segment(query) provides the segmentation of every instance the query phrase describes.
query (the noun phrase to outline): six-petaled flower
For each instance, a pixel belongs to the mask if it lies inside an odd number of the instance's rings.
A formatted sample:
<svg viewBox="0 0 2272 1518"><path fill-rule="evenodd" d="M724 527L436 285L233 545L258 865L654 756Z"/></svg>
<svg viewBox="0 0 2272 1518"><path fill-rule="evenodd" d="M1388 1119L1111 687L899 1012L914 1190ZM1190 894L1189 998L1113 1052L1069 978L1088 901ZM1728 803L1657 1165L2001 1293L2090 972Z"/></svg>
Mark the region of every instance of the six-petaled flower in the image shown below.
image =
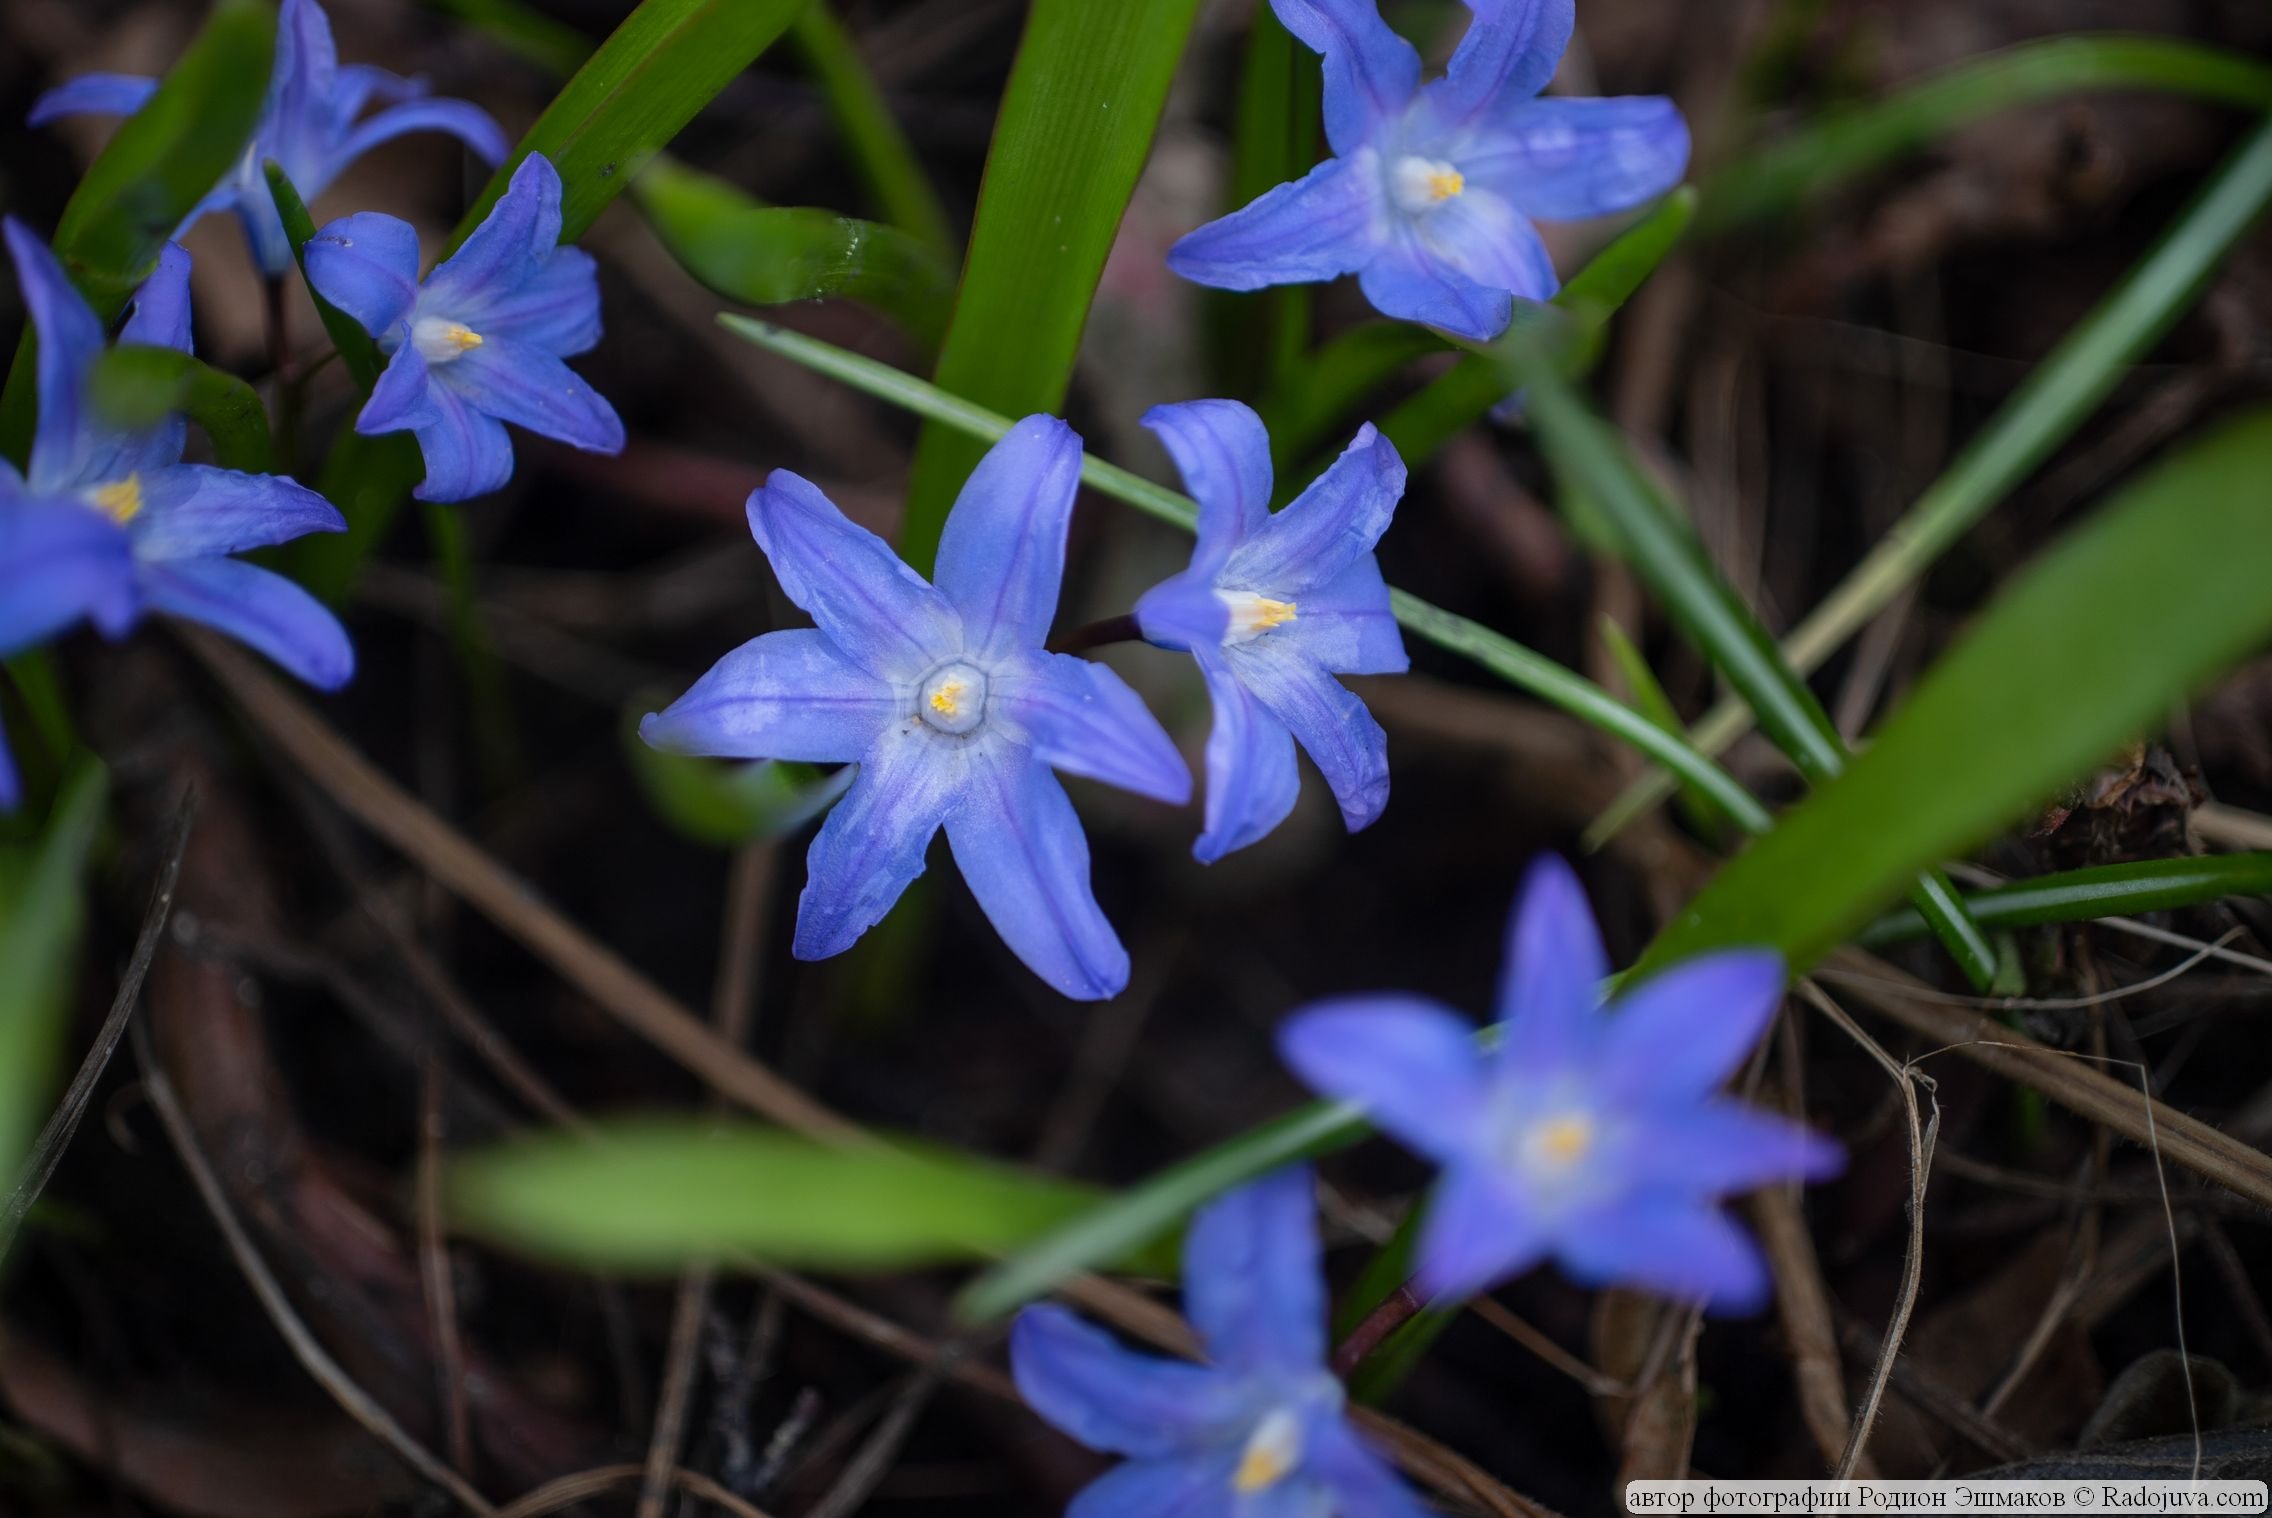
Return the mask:
<svg viewBox="0 0 2272 1518"><path fill-rule="evenodd" d="M1285 1061L1316 1090L1362 1104L1375 1124L1443 1167L1419 1243L1419 1277L1432 1294L1469 1296L1552 1255L1573 1278L1592 1284L1627 1283L1734 1312L1758 1307L1770 1282L1756 1247L1719 1207L1720 1198L1765 1184L1830 1176L1842 1163L1838 1147L1803 1127L1714 1093L1758 1041L1780 1002L1784 970L1778 955L1762 951L1715 952L1666 969L1603 1006L1606 956L1574 874L1552 856L1534 865L1515 917L1501 1000L1504 1039L1494 1053L1480 1051L1464 1018L1415 996L1344 997L1299 1013L1280 1030Z"/></svg>
<svg viewBox="0 0 2272 1518"><path fill-rule="evenodd" d="M1191 776L1171 741L1133 691L1107 667L1042 648L1056 609L1081 458L1080 440L1062 421L1038 415L1022 421L988 453L967 482L943 530L935 586L914 573L881 539L850 521L809 481L779 470L748 501L750 524L787 596L815 619L815 629L770 632L727 656L671 707L641 724L645 740L667 750L714 756L859 763L858 778L812 842L793 948L801 959L840 953L885 914L923 867L927 846L940 828L977 900L1014 954L1065 995L1086 1000L1113 996L1127 984L1129 958L1092 894L1087 838L1053 767L1175 804L1188 800Z"/></svg>
<svg viewBox="0 0 2272 1518"><path fill-rule="evenodd" d="M1382 1459L1349 1424L1342 1387L1326 1367L1326 1308L1309 1171L1295 1166L1225 1195L1196 1215L1185 1245L1184 1307L1212 1363L1202 1365L1138 1355L1060 1307L1038 1306L1022 1312L1012 1332L1012 1365L1021 1395L1044 1419L1086 1446L1128 1458L1079 1494L1067 1518L1421 1518L1422 1508Z"/></svg>
<svg viewBox="0 0 2272 1518"><path fill-rule="evenodd" d="M1671 101L1650 97L1603 99L1540 98L1573 34L1575 0L1467 0L1474 16L1443 77L1422 87L1419 54L1382 20L1375 0L1271 0L1287 30L1322 55L1326 133L1333 156L1307 175L1184 237L1169 253L1170 267L1195 282L1238 291L1356 274L1367 299L1382 313L1481 341L1507 328L1515 299L1544 301L1558 289L1557 273L1532 221L1580 219L1630 209L1674 187L1686 169L1690 137Z"/></svg>
<svg viewBox="0 0 2272 1518"><path fill-rule="evenodd" d="M1273 479L1268 436L1255 412L1237 402L1214 400L1156 407L1143 419L1169 449L1201 510L1191 568L1152 589L1138 602L1137 619L1147 641L1192 653L1208 685L1215 717L1207 748L1206 826L1193 852L1208 863L1262 838L1290 812L1299 789L1293 749L1297 739L1323 773L1352 832L1376 820L1387 802L1386 736L1362 703L1334 675L1401 673L1409 664L1373 549L1401 497L1407 473L1393 446L1369 425L1311 487L1275 516L1269 510Z"/></svg>
<svg viewBox="0 0 2272 1518"><path fill-rule="evenodd" d="M215 211L232 210L239 216L261 272L274 279L291 269L294 254L265 178L265 162L276 161L302 197L312 202L352 163L377 145L410 132L432 130L455 136L486 164L502 162L508 145L489 114L466 102L425 97L423 83L366 65L339 65L329 20L315 0L284 0L279 17L275 60L262 114L246 153L227 178L192 211L189 222ZM29 119L33 127L74 114L134 114L159 87L153 78L91 73L49 91L35 103ZM365 108L375 103L384 108L364 119Z"/></svg>
<svg viewBox="0 0 2272 1518"><path fill-rule="evenodd" d="M152 610L207 624L255 648L309 683L328 690L346 683L354 669L353 651L337 619L292 581L228 555L346 526L324 498L286 479L183 463L187 425L177 417L137 430L120 430L95 414L89 376L104 347L103 326L44 243L12 218L3 229L37 338L38 420L25 476L0 460L0 657L11 656L86 620L107 638L121 638ZM189 350L189 258L178 246L167 246L152 277L137 292L120 341ZM17 782L0 736L0 808L14 805Z"/></svg>
<svg viewBox="0 0 2272 1518"><path fill-rule="evenodd" d="M562 228L561 181L550 161L533 153L517 167L506 192L460 249L419 282L419 238L408 224L384 214L362 213L328 224L306 246L306 269L312 287L370 331L389 361L355 425L365 435L412 431L421 449L427 473L415 494L429 501L463 501L501 488L513 474L514 456L506 422L590 452L617 453L624 447L624 427L613 408L562 361L596 345L601 331L597 271L588 253L558 244Z"/></svg>

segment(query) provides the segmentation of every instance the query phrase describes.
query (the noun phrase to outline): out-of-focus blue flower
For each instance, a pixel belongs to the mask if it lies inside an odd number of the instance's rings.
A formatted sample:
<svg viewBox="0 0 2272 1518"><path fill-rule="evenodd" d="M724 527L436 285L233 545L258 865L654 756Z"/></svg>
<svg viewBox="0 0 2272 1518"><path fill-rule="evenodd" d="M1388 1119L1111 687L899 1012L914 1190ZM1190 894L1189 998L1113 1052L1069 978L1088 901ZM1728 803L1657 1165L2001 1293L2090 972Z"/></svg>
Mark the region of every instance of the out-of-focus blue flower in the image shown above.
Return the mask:
<svg viewBox="0 0 2272 1518"><path fill-rule="evenodd" d="M346 526L329 502L290 480L182 463L187 425L177 416L143 430L120 431L93 414L88 377L105 344L101 324L47 247L21 223L8 219L3 230L37 339L38 423L25 476L0 461L0 658L15 655L86 619L107 638L120 638L153 610L204 623L256 649L313 686L333 690L352 677L354 653L336 617L291 581L228 555ZM190 350L189 256L169 244L151 278L138 291L119 341ZM0 743L0 809L15 804L16 780Z"/></svg>
<svg viewBox="0 0 2272 1518"><path fill-rule="evenodd" d="M562 361L593 348L601 334L597 271L588 253L558 244L563 223L560 178L548 159L533 153L516 169L507 191L457 252L419 283L420 246L414 228L394 217L363 212L328 224L309 243L304 254L310 285L372 333L389 362L356 423L361 434L413 431L424 456L427 475L414 494L428 501L459 502L500 489L511 477L515 461L505 422L590 452L620 453L625 431L613 407Z"/></svg>
<svg viewBox="0 0 2272 1518"><path fill-rule="evenodd" d="M1769 1277L1756 1246L1719 1208L1719 1198L1774 1182L1828 1177L1843 1164L1839 1147L1799 1125L1715 1094L1762 1035L1780 1001L1784 966L1771 951L1729 951L1699 957L1658 974L1605 1007L1599 1002L1607 958L1573 872L1551 856L1533 866L1514 923L1500 1002L1505 1038L1495 1053L1480 1052L1464 1019L1416 996L1361 996L1323 1003L1291 1018L1280 1031L1282 1057L1314 1089L1362 1104L1375 1124L1444 1167L1419 1242L1419 1276L1430 1293L1466 1297L1551 1256L1577 1281L1632 1285L1732 1312L1754 1309L1766 1299Z"/></svg>
<svg viewBox="0 0 2272 1518"><path fill-rule="evenodd" d="M1573 34L1575 0L1467 0L1473 19L1443 78L1421 87L1419 54L1381 19L1375 0L1270 0L1289 32L1323 55L1325 126L1333 156L1309 174L1182 238L1167 256L1171 267L1194 282L1238 291L1356 274L1367 298L1380 312L1481 342L1509 326L1514 298L1543 302L1557 292L1558 278L1533 220L1573 220L1626 210L1674 187L1686 169L1690 135L1676 107L1666 98L1540 98Z"/></svg>
<svg viewBox="0 0 2272 1518"><path fill-rule="evenodd" d="M1206 826L1193 852L1206 863L1262 839L1291 811L1299 788L1293 748L1297 739L1325 776L1352 832L1373 822L1385 806L1389 787L1385 735L1362 702L1333 676L1404 672L1409 664L1373 548L1387 527L1405 484L1407 471L1392 445L1367 424L1337 461L1295 501L1273 516L1268 507L1274 485L1268 437L1256 413L1235 401L1211 400L1156 407L1142 419L1166 444L1201 510L1191 568L1145 593L1135 613L1147 641L1193 653L1208 685L1215 716L1207 750Z"/></svg>
<svg viewBox="0 0 2272 1518"><path fill-rule="evenodd" d="M1423 1518L1420 1504L1345 1418L1343 1388L1326 1367L1326 1311L1309 1171L1295 1166L1227 1194L1196 1215L1185 1245L1184 1308L1212 1363L1203 1365L1139 1355L1062 1308L1045 1305L1024 1310L1012 1330L1012 1366L1020 1393L1045 1420L1089 1448L1129 1457L1074 1498L1066 1518Z"/></svg>
<svg viewBox="0 0 2272 1518"><path fill-rule="evenodd" d="M282 0L274 65L262 114L244 158L190 215L189 221L226 208L239 214L258 266L272 279L289 271L295 257L266 183L264 162L277 161L302 196L311 203L353 162L377 145L410 132L434 129L457 137L487 165L501 163L508 146L502 131L487 113L465 101L424 98L425 84L371 66L339 66L329 20L315 0ZM28 121L34 127L74 114L134 114L159 86L156 79L114 74L90 74L46 92L35 103ZM385 108L359 122L366 107L375 103Z"/></svg>
<svg viewBox="0 0 2272 1518"><path fill-rule="evenodd" d="M793 949L804 960L839 954L882 917L919 873L931 838L944 826L954 858L987 916L1019 959L1068 997L1102 1000L1125 988L1130 960L1091 892L1087 839L1053 767L1178 805L1190 798L1190 775L1175 747L1133 691L1107 667L1042 648L1056 608L1081 457L1081 441L1061 420L1037 415L1019 422L974 469L943 530L935 584L925 582L878 537L851 522L812 483L780 470L747 503L752 528L787 596L813 616L815 629L770 632L724 658L675 704L642 722L642 737L663 750L722 757L859 763L858 778L812 842Z"/></svg>

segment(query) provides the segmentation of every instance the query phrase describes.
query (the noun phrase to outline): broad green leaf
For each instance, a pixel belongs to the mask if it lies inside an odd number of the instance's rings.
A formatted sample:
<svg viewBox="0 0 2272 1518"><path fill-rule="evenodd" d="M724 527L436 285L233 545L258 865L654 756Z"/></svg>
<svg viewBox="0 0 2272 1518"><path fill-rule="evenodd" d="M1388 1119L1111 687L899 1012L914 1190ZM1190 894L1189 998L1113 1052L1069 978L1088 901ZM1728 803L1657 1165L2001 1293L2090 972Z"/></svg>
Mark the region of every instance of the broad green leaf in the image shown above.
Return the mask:
<svg viewBox="0 0 2272 1518"><path fill-rule="evenodd" d="M1394 588L1391 607L1403 627L1625 741L1693 782L1747 829L1765 830L1769 814L1718 767L1699 760L1684 744L1589 681L1497 632ZM1001 438L1013 424L1009 419L887 365L772 324L729 314L720 317L721 324L750 342L985 443ZM1190 532L1196 521L1196 505L1187 497L1092 456L1084 456L1080 477L1091 487Z"/></svg>
<svg viewBox="0 0 2272 1518"><path fill-rule="evenodd" d="M2243 54L2164 37L2110 33L2039 40L1961 63L1882 102L1835 115L1758 152L1738 158L1716 173L1706 186L1702 221L1710 231L1771 215L1930 143L1976 120L2029 103L2087 91L2150 90L2184 95L2250 110L2272 110L2272 68Z"/></svg>
<svg viewBox="0 0 2272 1518"><path fill-rule="evenodd" d="M658 156L638 178L632 194L663 242L687 270L716 293L739 303L764 307L838 296L861 301L889 315L927 347L936 348L953 295L954 272L934 249L904 231L818 209L768 207L722 180Z"/></svg>
<svg viewBox="0 0 2272 1518"><path fill-rule="evenodd" d="M1147 154L1198 0L1034 0L998 119L955 311L935 374L940 388L1012 417L1061 410L1099 277ZM926 426L919 442L900 545L902 554L918 571L929 572L946 514L983 450L972 438L941 426Z"/></svg>
<svg viewBox="0 0 2272 1518"><path fill-rule="evenodd" d="M160 250L202 199L217 186L242 155L260 116L275 45L275 14L267 0L219 0L199 34L144 108L125 120L85 175L66 206L50 244L75 283L106 322L120 310L135 287L154 270ZM33 337L26 330L0 400L0 454L21 466L28 452L36 411L32 374Z"/></svg>
<svg viewBox="0 0 2272 1518"><path fill-rule="evenodd" d="M854 41L825 0L814 0L794 22L790 35L828 104L851 155L887 220L940 258L950 259L958 252L949 218L878 84L862 60Z"/></svg>
<svg viewBox="0 0 2272 1518"><path fill-rule="evenodd" d="M729 849L790 834L833 805L855 777L853 765L826 773L809 764L775 761L732 763L665 753L638 738L638 713L646 709L644 704L627 715L625 745L634 774L650 806L677 832L703 843Z"/></svg>
<svg viewBox="0 0 2272 1518"><path fill-rule="evenodd" d="M1811 673L1853 633L1884 608L2053 453L2094 413L2128 371L2194 303L2215 267L2261 217L2272 196L2272 122L2256 128L2149 253L2029 376L1993 420L1862 561L1796 628L1783 645L1784 656L1799 674ZM1587 845L1596 847L1670 792L1661 773L1637 782L1588 830ZM1718 754L1749 729L1750 717L1740 700L1719 704L1694 730L1695 743L1706 754Z"/></svg>
<svg viewBox="0 0 2272 1518"><path fill-rule="evenodd" d="M2242 853L2132 862L2058 873L2010 883L1965 896L1966 908L1983 928L2001 929L2046 925L2173 910L2241 895L2272 895L2272 853ZM1913 910L1904 908L1880 918L1856 937L1859 943L1873 948L1920 936L1925 928Z"/></svg>
<svg viewBox="0 0 2272 1518"><path fill-rule="evenodd" d="M1619 436L1587 407L1544 351L1518 329L1508 350L1511 372L1524 381L1531 418L1548 460L1563 483L1577 488L1613 522L1630 563L1693 643L1751 706L1766 733L1813 784L1821 785L1842 773L1848 761L1844 744L1812 691L1783 663L1774 642L1715 568L1683 518L1672 510ZM1994 950L1967 917L1946 878L1929 870L1917 886L1917 906L1978 990L1995 979Z"/></svg>
<svg viewBox="0 0 2272 1518"><path fill-rule="evenodd" d="M1711 948L1742 943L1777 947L1801 970L1863 925L1918 869L1973 848L2156 723L2209 679L2272 638L2272 512L2265 509L2264 482L2272 476L2272 411L2255 411L2218 429L2133 482L2004 591L1964 640L1937 664L1846 773L1817 791L1718 875L1654 944L1643 964L1658 967Z"/></svg>
<svg viewBox="0 0 2272 1518"><path fill-rule="evenodd" d="M258 474L274 472L276 465L266 413L258 394L242 380L208 366L186 352L140 344L113 348L100 357L89 379L89 395L94 406L110 426L129 430L155 426L176 412L185 415L208 436L220 467Z"/></svg>
<svg viewBox="0 0 2272 1518"><path fill-rule="evenodd" d="M608 1124L591 1137L552 1134L469 1156L453 1164L447 1183L446 1208L455 1225L532 1254L589 1267L650 1271L739 1256L788 1267L839 1270L901 1269L987 1257L1025 1244L1095 1203L1097 1192L970 1156L912 1144L834 1146L779 1130L654 1118Z"/></svg>
<svg viewBox="0 0 2272 1518"><path fill-rule="evenodd" d="M66 1014L73 965L84 921L81 877L103 815L109 777L99 762L82 760L66 780L44 832L35 844L0 848L0 1176L14 1177L44 1116L54 1060Z"/></svg>
<svg viewBox="0 0 2272 1518"><path fill-rule="evenodd" d="M546 155L563 181L563 243L575 241L663 147L791 24L808 0L644 0L579 70L518 144L461 223L451 244L453 250L482 220L509 184L513 170L532 152Z"/></svg>
<svg viewBox="0 0 2272 1518"><path fill-rule="evenodd" d="M268 160L263 166L270 193L309 294L324 327L349 374L362 394L368 397L386 366L374 340L356 319L332 304L305 277L306 247L317 231L306 204L279 164Z"/></svg>

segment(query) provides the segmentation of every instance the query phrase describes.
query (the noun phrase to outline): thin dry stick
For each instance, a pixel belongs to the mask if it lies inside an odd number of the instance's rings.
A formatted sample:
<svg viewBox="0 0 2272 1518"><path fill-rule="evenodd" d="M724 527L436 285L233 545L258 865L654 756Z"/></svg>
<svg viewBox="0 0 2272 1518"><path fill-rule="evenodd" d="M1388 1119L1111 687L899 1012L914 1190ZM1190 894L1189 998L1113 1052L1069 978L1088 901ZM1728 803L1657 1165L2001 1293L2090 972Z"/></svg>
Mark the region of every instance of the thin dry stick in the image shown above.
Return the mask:
<svg viewBox="0 0 2272 1518"><path fill-rule="evenodd" d="M931 1362L920 1367L893 1399L887 1412L848 1463L833 1487L806 1513L805 1518L848 1518L866 1502L886 1475L920 1415L965 1352L961 1342L949 1342Z"/></svg>
<svg viewBox="0 0 2272 1518"><path fill-rule="evenodd" d="M179 874L194 821L197 803L193 792L184 794L178 808L164 860L135 946L108 1014L60 1103L40 1133L25 1171L0 1214L0 1258L5 1256L26 1214L47 1184L76 1133L94 1091L129 1022L172 909Z"/></svg>
<svg viewBox="0 0 2272 1518"><path fill-rule="evenodd" d="M195 1134L167 1076L150 1051L146 1031L137 1023L131 1031L144 1091L239 1268L296 1359L347 1414L429 1482L447 1492L465 1511L490 1518L498 1511L461 1476L421 1444L348 1376L303 1323L229 1204L218 1178L196 1143Z"/></svg>
<svg viewBox="0 0 2272 1518"><path fill-rule="evenodd" d="M1911 1066L1898 1063L1812 981L1801 981L1800 992L1884 1068L1902 1092L1907 1117L1912 1175L1908 1207L1910 1227L1901 1284L1878 1358L1833 1477L1839 1481L1850 1479L1862 1458L1918 1298L1921 1282L1926 1191L1940 1120L1939 1104L1933 1100L1930 1123L1922 1121L1916 1090L1921 1085L1931 1094L1934 1084Z"/></svg>
<svg viewBox="0 0 2272 1518"><path fill-rule="evenodd" d="M451 1465L463 1474L473 1472L473 1446L456 1297L446 1239L443 1200L446 1127L444 1066L438 1030L431 1015L424 1018L428 1044L420 1075L419 1151L415 1183L419 1264L421 1280L437 1348L435 1372L439 1380Z"/></svg>
<svg viewBox="0 0 2272 1518"><path fill-rule="evenodd" d="M643 1466L627 1464L600 1468L560 1477L496 1510L496 1518L538 1518L643 1479ZM737 1518L770 1518L766 1513L704 1475L678 1467L668 1473L671 1485L698 1499L721 1506Z"/></svg>
<svg viewBox="0 0 2272 1518"><path fill-rule="evenodd" d="M2212 944L2202 944L2189 958L2147 979L2086 996L2066 998L1981 997L1906 985L1897 981L1877 982L1904 995L1945 1005L1974 1008L2001 1013L2023 1011L2070 1011L2091 1009L2149 992L2188 974L2241 932L2236 926ZM1845 986L1870 983L1873 978L1846 970L1824 969L1819 977Z"/></svg>

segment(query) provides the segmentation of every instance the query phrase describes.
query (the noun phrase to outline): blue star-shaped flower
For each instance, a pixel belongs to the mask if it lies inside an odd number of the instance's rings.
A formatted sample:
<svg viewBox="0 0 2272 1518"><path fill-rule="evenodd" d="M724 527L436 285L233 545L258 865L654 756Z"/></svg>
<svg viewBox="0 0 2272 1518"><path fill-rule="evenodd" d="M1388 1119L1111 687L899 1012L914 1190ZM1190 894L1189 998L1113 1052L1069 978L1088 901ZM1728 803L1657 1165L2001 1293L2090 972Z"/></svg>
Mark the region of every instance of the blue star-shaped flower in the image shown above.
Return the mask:
<svg viewBox="0 0 2272 1518"><path fill-rule="evenodd" d="M1138 1355L1060 1307L1039 1305L1020 1314L1010 1342L1014 1375L1022 1396L1045 1420L1086 1446L1129 1458L1080 1493L1066 1512L1074 1518L1422 1518L1420 1504L1345 1418L1343 1388L1326 1367L1326 1308L1309 1171L1295 1166L1225 1195L1196 1215L1185 1245L1184 1308L1213 1363L1203 1365Z"/></svg>
<svg viewBox="0 0 2272 1518"><path fill-rule="evenodd" d="M1282 1057L1315 1090L1362 1104L1375 1124L1444 1167L1419 1240L1418 1275L1430 1294L1470 1296L1551 1256L1582 1283L1636 1285L1731 1312L1754 1309L1766 1298L1770 1278L1754 1244L1716 1205L1722 1197L1774 1182L1828 1177L1843 1164L1839 1147L1801 1126L1714 1094L1759 1039L1779 1004L1784 965L1772 951L1731 951L1702 956L1658 974L1604 1007L1599 999L1607 958L1573 872L1551 856L1534 865L1515 919L1501 1001L1505 1040L1493 1054L1479 1052L1465 1019L1418 997L1387 995L1338 999L1301 1012L1280 1029Z"/></svg>
<svg viewBox="0 0 2272 1518"><path fill-rule="evenodd" d="M1352 832L1375 820L1387 803L1386 737L1363 703L1333 677L1337 674L1401 673L1409 663L1372 547L1389 524L1407 472L1392 445L1367 424L1325 474L1280 513L1269 512L1273 481L1268 437L1256 413L1235 401L1213 400L1156 407L1142 419L1168 447L1201 511L1191 568L1145 593L1135 613L1147 641L1194 654L1209 688L1215 716L1207 751L1206 827L1193 852L1205 863L1262 839L1291 811L1299 788L1293 749L1297 739L1325 776Z"/></svg>
<svg viewBox="0 0 2272 1518"><path fill-rule="evenodd" d="M1177 805L1189 800L1190 775L1175 747L1133 691L1107 667L1042 648L1056 609L1081 457L1081 441L1061 420L1033 415L997 443L972 473L943 529L935 586L914 573L880 538L849 521L813 484L780 470L747 503L753 532L788 597L814 617L816 629L770 632L725 657L674 705L642 722L642 737L661 749L708 756L859 763L858 778L812 842L793 949L800 959L841 953L885 914L923 868L928 843L941 828L975 897L1014 954L1057 989L1075 999L1106 999L1126 986L1130 960L1092 894L1086 836L1053 767Z"/></svg>
<svg viewBox="0 0 2272 1518"><path fill-rule="evenodd" d="M190 215L189 222L225 208L238 213L259 268L272 279L288 273L295 257L266 183L264 162L277 161L304 199L313 202L347 167L377 145L413 131L436 130L457 137L487 165L501 163L508 148L503 133L487 113L465 101L424 98L424 83L368 66L339 66L329 20L315 0L282 0L274 64L263 112L243 160ZM134 114L159 86L154 78L91 73L49 91L36 100L28 121L34 127L75 114ZM366 107L375 102L386 107L358 122Z"/></svg>
<svg viewBox="0 0 2272 1518"><path fill-rule="evenodd" d="M354 672L353 650L335 616L292 582L228 555L346 526L325 499L289 480L183 463L187 424L175 416L145 430L119 431L95 416L88 393L89 372L105 347L102 325L46 246L23 224L9 218L2 228L36 334L38 421L25 477L0 460L0 657L11 657L87 619L107 638L121 638L151 611L205 623L255 648L312 685L333 690ZM137 291L119 341L190 350L189 257L169 244L151 278ZM17 780L0 737L0 810L17 804Z"/></svg>
<svg viewBox="0 0 2272 1518"><path fill-rule="evenodd" d="M1575 0L1466 0L1474 17L1443 78L1422 87L1418 53L1382 21L1374 0L1270 0L1289 32L1323 55L1325 126L1333 156L1301 180L1272 189L1243 209L1184 236L1169 253L1169 266L1197 283L1239 291L1357 274L1366 297L1380 312L1482 342L1507 329L1514 299L1545 301L1559 289L1556 273L1532 220L1572 220L1626 210L1670 190L1686 170L1690 135L1675 105L1663 98L1540 98L1573 34Z"/></svg>
<svg viewBox="0 0 2272 1518"><path fill-rule="evenodd" d="M596 267L588 253L560 245L562 186L556 170L543 155L532 154L516 169L507 191L461 247L420 283L418 234L407 223L379 213L359 213L324 226L304 250L310 285L371 332L390 361L356 423L361 434L413 431L427 465L418 498L460 502L499 489L511 478L515 462L506 422L590 452L620 453L626 437L614 408L562 361L595 346L602 332Z"/></svg>

